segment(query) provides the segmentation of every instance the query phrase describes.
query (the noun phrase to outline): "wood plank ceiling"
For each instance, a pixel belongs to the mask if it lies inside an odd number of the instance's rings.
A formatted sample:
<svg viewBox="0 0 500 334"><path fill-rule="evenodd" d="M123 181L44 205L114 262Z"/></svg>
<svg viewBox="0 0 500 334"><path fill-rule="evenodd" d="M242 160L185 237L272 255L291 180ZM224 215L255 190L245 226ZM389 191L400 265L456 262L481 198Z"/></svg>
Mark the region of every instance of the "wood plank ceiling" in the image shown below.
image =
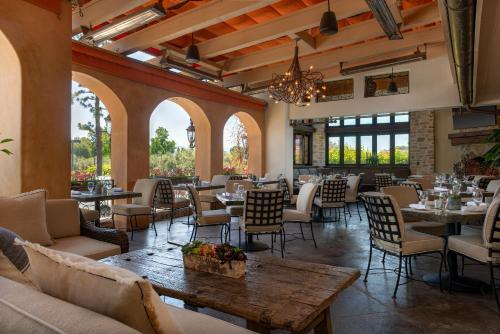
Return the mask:
<svg viewBox="0 0 500 334"><path fill-rule="evenodd" d="M158 65L163 50L168 50L169 56L182 63L183 55L191 42L191 33L194 32L194 41L200 50L201 62L192 66L208 73L221 74L224 78L222 84L227 87L245 84L256 84L270 79L273 70L282 67L292 59L294 38L301 37L299 44L301 57L316 59L322 70L336 66L341 62L358 61L381 54L413 49L424 44L438 44L444 41L436 0L386 0L387 4L401 14L403 41L389 41L373 16L364 0L331 0L339 25L339 33L332 36L321 36L318 28L322 13L327 9L326 0L241 0L234 2L227 0L162 0L162 5L168 10L165 17L113 38L104 48L113 51L125 54L141 50L157 58L148 62ZM83 17L79 15L77 7L73 11L73 28L76 20L93 24L93 31L159 2L154 0L133 0L140 5L133 8L115 0L80 0ZM349 59L340 59L334 55L340 48ZM98 8L112 8L107 16L101 12L97 15ZM381 49L370 50L370 45L376 47L385 46ZM325 58L332 60L325 66ZM122 8L121 14L113 15ZM346 52L359 50L363 52Z"/></svg>

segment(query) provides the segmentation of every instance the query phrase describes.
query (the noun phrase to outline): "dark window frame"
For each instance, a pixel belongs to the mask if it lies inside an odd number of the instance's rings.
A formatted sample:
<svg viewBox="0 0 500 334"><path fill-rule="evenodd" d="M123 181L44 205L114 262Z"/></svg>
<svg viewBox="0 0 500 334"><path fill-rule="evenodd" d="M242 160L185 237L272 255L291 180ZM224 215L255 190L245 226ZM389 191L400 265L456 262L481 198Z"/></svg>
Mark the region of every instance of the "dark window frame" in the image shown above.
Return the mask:
<svg viewBox="0 0 500 334"><path fill-rule="evenodd" d="M293 159L293 165L296 166L311 166L312 164L312 143L313 139L312 132L298 131L295 130L293 133L293 141L292 145ZM298 136L299 135L303 137L308 137L307 157L303 145L302 150L302 159L304 163L304 158L308 158L306 163L297 164L296 162L295 151L295 144L296 136Z"/></svg>

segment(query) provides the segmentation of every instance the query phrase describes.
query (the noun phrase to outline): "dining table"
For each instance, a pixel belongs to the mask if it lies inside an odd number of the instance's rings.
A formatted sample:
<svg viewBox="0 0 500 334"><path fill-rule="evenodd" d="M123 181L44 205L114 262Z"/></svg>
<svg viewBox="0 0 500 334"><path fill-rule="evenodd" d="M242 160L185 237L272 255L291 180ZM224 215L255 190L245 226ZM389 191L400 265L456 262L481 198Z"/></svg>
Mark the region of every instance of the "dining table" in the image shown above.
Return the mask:
<svg viewBox="0 0 500 334"><path fill-rule="evenodd" d="M447 224L446 235L442 236L446 238L451 235L460 235L462 232L462 226L466 225L482 228L486 215L486 209L482 210L474 210L470 209L458 210L444 210L432 208L424 208L420 209L412 208L401 208L402 215L405 222L427 221L434 222L441 222ZM480 280L465 276L459 276L458 271L457 254L453 252L449 252L447 257L448 267L448 274L443 274L442 278L443 286L447 286L450 279L452 282L452 290L463 292L482 292L487 289L488 284ZM423 279L428 285L439 286L439 279L438 274L430 273L424 275Z"/></svg>
<svg viewBox="0 0 500 334"><path fill-rule="evenodd" d="M238 194L234 193L223 192L216 194L216 198L223 204L227 207L228 206L243 206L245 202L244 197ZM241 244L242 249L247 250L245 251L252 252L263 251L269 249L268 245L262 242L255 240L253 234L248 234L248 241L242 241Z"/></svg>
<svg viewBox="0 0 500 334"><path fill-rule="evenodd" d="M226 185L220 184L212 184L208 182L201 182L194 185L194 186L197 191L204 191L209 190L224 189ZM173 186L174 190L187 190L187 185L189 184L182 183L181 184L177 184Z"/></svg>
<svg viewBox="0 0 500 334"><path fill-rule="evenodd" d="M78 192L72 191L71 195L71 199L75 200L81 203L85 203L94 202L95 210L99 212L99 216L101 213L101 201L111 200L128 199L133 198L142 197L142 193L138 192L130 191L122 191L104 190L101 192Z"/></svg>

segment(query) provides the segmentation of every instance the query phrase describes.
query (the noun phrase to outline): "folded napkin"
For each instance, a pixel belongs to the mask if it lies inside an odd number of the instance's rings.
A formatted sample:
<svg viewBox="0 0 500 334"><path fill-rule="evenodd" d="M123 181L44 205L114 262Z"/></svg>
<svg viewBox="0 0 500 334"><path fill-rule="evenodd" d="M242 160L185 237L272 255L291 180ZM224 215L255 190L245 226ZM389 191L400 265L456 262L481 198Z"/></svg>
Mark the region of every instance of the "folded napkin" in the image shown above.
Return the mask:
<svg viewBox="0 0 500 334"><path fill-rule="evenodd" d="M111 191L116 192L123 192L123 188L117 187L115 187L111 189L113 190Z"/></svg>
<svg viewBox="0 0 500 334"><path fill-rule="evenodd" d="M466 205L461 207L461 211L472 212L482 212L487 210L487 206L485 203L481 203L478 207L474 202L467 202Z"/></svg>
<svg viewBox="0 0 500 334"><path fill-rule="evenodd" d="M440 187L434 187L434 190L438 192L448 192L449 189L448 188Z"/></svg>
<svg viewBox="0 0 500 334"><path fill-rule="evenodd" d="M71 195L81 195L81 192L76 190L71 190Z"/></svg>
<svg viewBox="0 0 500 334"><path fill-rule="evenodd" d="M410 204L409 207L413 209L422 210L426 209L426 206L423 204Z"/></svg>
<svg viewBox="0 0 500 334"><path fill-rule="evenodd" d="M266 178L259 178L260 183L261 182L265 182L269 180Z"/></svg>

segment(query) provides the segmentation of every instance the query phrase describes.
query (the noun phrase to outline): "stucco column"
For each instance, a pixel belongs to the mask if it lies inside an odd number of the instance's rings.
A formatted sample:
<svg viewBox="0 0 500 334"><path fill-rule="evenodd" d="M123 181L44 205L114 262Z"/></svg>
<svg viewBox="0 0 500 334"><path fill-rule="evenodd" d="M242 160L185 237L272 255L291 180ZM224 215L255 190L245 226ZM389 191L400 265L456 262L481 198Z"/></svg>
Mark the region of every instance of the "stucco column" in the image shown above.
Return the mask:
<svg viewBox="0 0 500 334"><path fill-rule="evenodd" d="M146 117L143 111L126 105L128 113L127 132L127 144L126 157L123 159L127 169L127 189L132 190L137 179L149 177L149 117Z"/></svg>

